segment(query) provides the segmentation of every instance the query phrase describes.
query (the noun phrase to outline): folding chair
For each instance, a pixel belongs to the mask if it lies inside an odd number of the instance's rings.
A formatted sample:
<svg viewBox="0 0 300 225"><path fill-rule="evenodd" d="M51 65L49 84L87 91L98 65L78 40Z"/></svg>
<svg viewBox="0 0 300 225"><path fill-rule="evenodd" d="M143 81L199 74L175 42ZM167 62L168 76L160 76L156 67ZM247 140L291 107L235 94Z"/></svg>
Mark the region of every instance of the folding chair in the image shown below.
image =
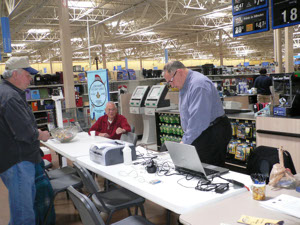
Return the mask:
<svg viewBox="0 0 300 225"><path fill-rule="evenodd" d="M132 143L135 147L138 139L137 134L131 132L127 132L127 133L122 134L120 139L123 141L125 141L131 143Z"/></svg>
<svg viewBox="0 0 300 225"><path fill-rule="evenodd" d="M124 188L118 188L103 192L100 192L100 188L86 168L80 166L78 163L74 162L75 168L80 176L87 191L89 195L99 211L107 213L108 217L105 224L109 224L113 213L116 211L123 209L127 209L129 215L131 216L130 207L135 207L135 213L138 214L138 207L140 208L143 218L145 215L143 204L145 201L145 199L138 195Z"/></svg>
<svg viewBox="0 0 300 225"><path fill-rule="evenodd" d="M73 187L69 187L68 192L72 200L80 215L83 224L86 225L104 225L104 222L92 201L89 198L75 190ZM131 216L112 224L113 225L155 225L144 218L140 216Z"/></svg>

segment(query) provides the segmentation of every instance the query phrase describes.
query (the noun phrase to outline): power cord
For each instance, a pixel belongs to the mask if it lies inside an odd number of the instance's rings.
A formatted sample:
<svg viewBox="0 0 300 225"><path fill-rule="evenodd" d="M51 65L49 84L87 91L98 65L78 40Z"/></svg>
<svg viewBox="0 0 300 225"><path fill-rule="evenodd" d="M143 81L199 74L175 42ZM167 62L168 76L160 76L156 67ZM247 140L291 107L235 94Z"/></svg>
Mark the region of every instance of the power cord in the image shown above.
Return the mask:
<svg viewBox="0 0 300 225"><path fill-rule="evenodd" d="M225 191L229 190L229 183L214 183L206 178L204 179L200 179L196 187L195 188L196 190L208 192L209 191L215 191L216 193L220 193L220 194L225 192Z"/></svg>
<svg viewBox="0 0 300 225"><path fill-rule="evenodd" d="M250 190L247 186L242 183L232 179L228 179L220 176L221 175L216 175L212 178L217 177L221 179L225 180L230 183L231 183L236 186L243 188L245 187L249 192Z"/></svg>

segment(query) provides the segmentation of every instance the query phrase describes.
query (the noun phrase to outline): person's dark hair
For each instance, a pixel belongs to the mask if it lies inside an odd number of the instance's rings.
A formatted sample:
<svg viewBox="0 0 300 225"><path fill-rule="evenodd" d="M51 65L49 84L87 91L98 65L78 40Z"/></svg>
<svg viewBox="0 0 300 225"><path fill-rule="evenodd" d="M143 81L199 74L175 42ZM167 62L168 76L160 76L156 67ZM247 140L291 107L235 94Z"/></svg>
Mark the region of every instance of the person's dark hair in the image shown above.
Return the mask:
<svg viewBox="0 0 300 225"><path fill-rule="evenodd" d="M260 69L259 73L262 75L263 75L267 74L267 70L265 68L261 68L263 69Z"/></svg>
<svg viewBox="0 0 300 225"><path fill-rule="evenodd" d="M182 69L187 67L183 66L185 65L179 61L172 61L168 63L164 66L163 71L168 71L166 72L170 73L178 69Z"/></svg>

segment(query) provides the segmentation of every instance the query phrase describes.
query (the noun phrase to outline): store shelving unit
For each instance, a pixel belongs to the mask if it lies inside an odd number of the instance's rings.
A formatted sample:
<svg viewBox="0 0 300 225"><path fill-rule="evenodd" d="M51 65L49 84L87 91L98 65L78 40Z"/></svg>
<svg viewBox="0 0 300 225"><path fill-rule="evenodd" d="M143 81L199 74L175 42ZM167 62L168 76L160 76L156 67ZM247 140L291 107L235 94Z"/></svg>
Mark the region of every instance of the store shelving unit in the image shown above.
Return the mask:
<svg viewBox="0 0 300 225"><path fill-rule="evenodd" d="M157 140L157 144L158 150L164 142L165 141L171 141L180 142L182 138L183 132L183 131L180 124L180 116L178 110L174 111L167 111L157 112L155 113L156 127Z"/></svg>
<svg viewBox="0 0 300 225"><path fill-rule="evenodd" d="M27 97L28 97L27 101L31 106L33 105L37 105L37 109L36 106L33 110L34 115L36 119L37 125L39 129L46 130L48 129L47 124L48 119L48 115L49 113L53 113L54 109L54 103L51 97L50 97L53 91L53 89L62 88L64 84L51 84L47 85L31 85L27 88L31 91L35 90L39 90L39 94L42 95L40 92L41 89L46 89L47 93L47 97L33 98L29 99L28 95ZM31 94L30 92L30 97L32 97Z"/></svg>
<svg viewBox="0 0 300 225"><path fill-rule="evenodd" d="M59 88L63 89L63 84L50 84L46 85L31 85L27 88L31 90L36 90L47 89L48 93L48 97L33 99L26 99L29 104L35 103L39 105L39 109L33 111L34 114L37 120L38 127L42 129L48 129L46 120L48 116L48 113L54 113L55 109L54 109L54 103L51 97L53 89ZM164 78L145 78L147 79L127 80L123 80L117 81L111 80L109 81L110 87L110 100L114 102L118 107L119 103L119 98L120 92L119 94L118 86L124 84L130 87L139 85L141 83L154 82L164 80ZM82 98L83 103L85 102L89 102L87 82L75 82L74 85L79 92L78 98ZM77 109L81 111L85 117L88 117L89 111L89 104L83 104L83 106L77 106ZM49 109L45 109L43 105L44 100L48 103L51 102L53 108Z"/></svg>
<svg viewBox="0 0 300 225"><path fill-rule="evenodd" d="M234 171L243 173L247 173L246 169L247 167L247 159L249 154L256 146L256 119L253 114L229 114L228 117L231 123L233 132L232 139L229 144L226 155L226 161L225 163L227 168ZM242 150L241 145L247 145L248 152L243 148ZM233 146L234 144L235 148L230 148ZM240 144L238 152L237 148Z"/></svg>
<svg viewBox="0 0 300 225"><path fill-rule="evenodd" d="M157 145L158 149L160 148L164 141L168 140L171 141L180 142L183 134L180 124L180 115L178 110L171 110L169 111L161 111L155 113L156 123ZM255 147L256 141L256 120L253 114L229 114L228 116L231 122L236 124L237 127L241 124L246 124L252 128L251 137L247 137L243 138L241 136L237 137L234 133L231 139L240 141L242 143L246 143L253 144ZM243 173L246 173L246 158L243 160L236 159L235 155L227 153L226 157L226 161L225 163L227 168L231 170Z"/></svg>

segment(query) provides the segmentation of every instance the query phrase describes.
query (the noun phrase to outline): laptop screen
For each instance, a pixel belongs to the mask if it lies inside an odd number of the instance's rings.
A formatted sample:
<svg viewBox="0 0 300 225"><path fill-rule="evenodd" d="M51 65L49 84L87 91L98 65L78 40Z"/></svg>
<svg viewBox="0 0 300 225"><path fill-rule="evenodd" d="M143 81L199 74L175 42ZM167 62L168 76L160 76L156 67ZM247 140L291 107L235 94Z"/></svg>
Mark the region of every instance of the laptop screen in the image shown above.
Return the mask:
<svg viewBox="0 0 300 225"><path fill-rule="evenodd" d="M174 142L166 141L165 144L167 148L171 158L176 168L181 168L196 172L204 174L205 176L209 176L215 174L222 174L226 173L230 170L229 169L216 166L208 164L202 163L195 147L195 146L184 144Z"/></svg>
<svg viewBox="0 0 300 225"><path fill-rule="evenodd" d="M195 147L191 145L183 144L174 142L166 141L165 144L167 148L171 158L173 162L176 167L183 168L198 172L205 174L205 172L202 165L199 157Z"/></svg>

